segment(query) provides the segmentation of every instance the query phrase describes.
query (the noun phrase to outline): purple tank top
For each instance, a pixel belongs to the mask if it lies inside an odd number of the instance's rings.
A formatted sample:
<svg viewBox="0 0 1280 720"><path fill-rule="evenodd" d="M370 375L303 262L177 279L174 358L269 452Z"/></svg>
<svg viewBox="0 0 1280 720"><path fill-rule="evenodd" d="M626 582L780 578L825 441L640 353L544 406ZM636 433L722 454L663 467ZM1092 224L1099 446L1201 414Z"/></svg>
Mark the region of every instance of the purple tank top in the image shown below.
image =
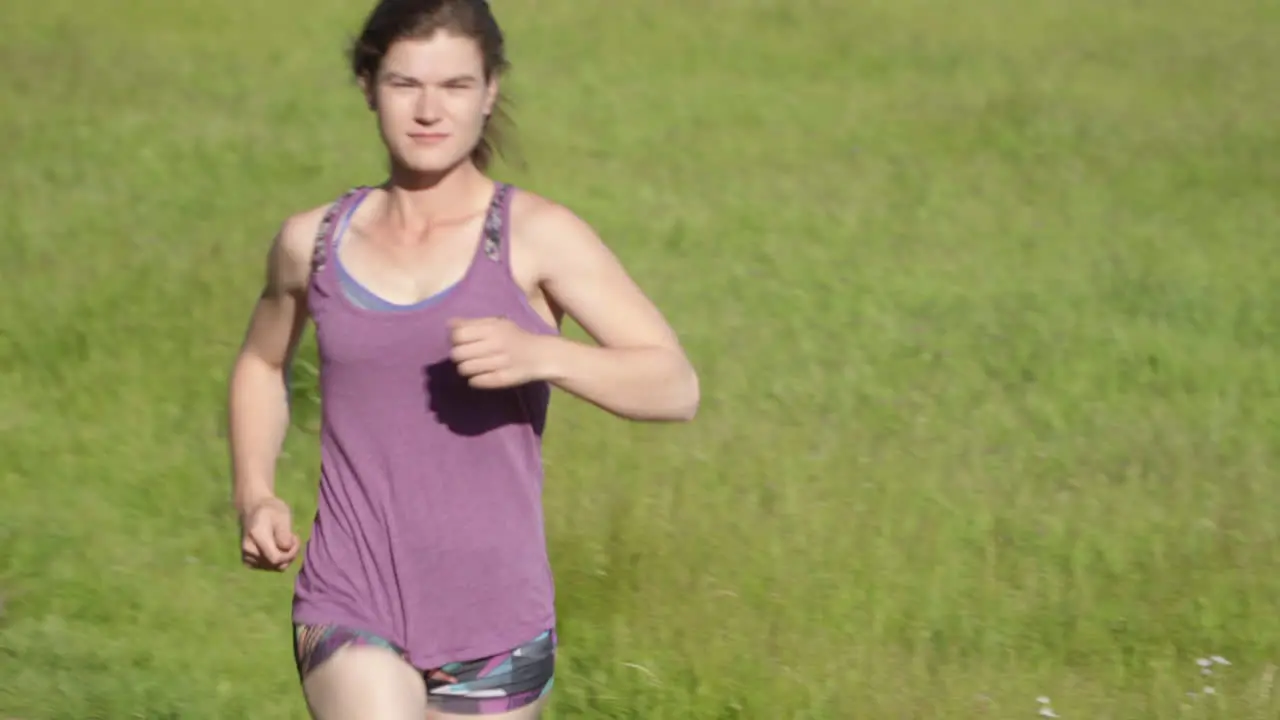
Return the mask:
<svg viewBox="0 0 1280 720"><path fill-rule="evenodd" d="M317 512L294 589L293 621L305 624L339 624L375 633L407 649L410 661L421 670L510 650L555 625L554 591L543 526L541 441L551 389L543 382L498 391L470 389L451 361L447 319L504 316L533 333L558 333L535 312L511 274L507 253L511 185L497 184L477 249L462 280L436 302L395 312L368 309L353 302L339 285L335 221L362 201L371 188L358 187L334 202L320 227L308 300L319 351L322 405L321 466Z"/></svg>

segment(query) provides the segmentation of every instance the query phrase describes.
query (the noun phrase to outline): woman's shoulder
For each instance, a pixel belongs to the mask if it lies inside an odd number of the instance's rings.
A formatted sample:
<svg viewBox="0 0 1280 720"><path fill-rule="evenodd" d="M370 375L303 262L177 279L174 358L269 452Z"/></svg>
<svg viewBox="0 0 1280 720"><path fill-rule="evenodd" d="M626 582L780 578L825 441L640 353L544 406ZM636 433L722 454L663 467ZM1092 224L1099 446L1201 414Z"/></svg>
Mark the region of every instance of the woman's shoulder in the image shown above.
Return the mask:
<svg viewBox="0 0 1280 720"><path fill-rule="evenodd" d="M312 206L288 214L281 223L273 240L271 252L275 268L284 276L303 281L309 274L323 225L334 220L332 214L344 195L321 204Z"/></svg>
<svg viewBox="0 0 1280 720"><path fill-rule="evenodd" d="M510 213L511 233L520 236L520 243L541 247L563 243L598 242L599 238L594 228L578 213L565 204L538 193L521 188L516 188L511 201Z"/></svg>

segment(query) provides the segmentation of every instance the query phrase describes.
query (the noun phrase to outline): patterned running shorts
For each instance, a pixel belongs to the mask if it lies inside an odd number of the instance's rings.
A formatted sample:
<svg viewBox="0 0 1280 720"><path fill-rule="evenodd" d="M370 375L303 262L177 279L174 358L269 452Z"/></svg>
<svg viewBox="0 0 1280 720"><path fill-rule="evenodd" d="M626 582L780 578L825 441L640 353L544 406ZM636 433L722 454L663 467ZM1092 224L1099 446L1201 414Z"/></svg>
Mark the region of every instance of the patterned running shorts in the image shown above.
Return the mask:
<svg viewBox="0 0 1280 720"><path fill-rule="evenodd" d="M512 711L536 702L550 691L554 680L555 653L557 640L554 628L513 649L494 656L468 661L450 663L424 673L430 707L451 714L480 715ZM408 661L406 651L394 643L372 633L334 625L312 626L294 624L294 653L300 677L304 677L341 648L351 644L386 648Z"/></svg>

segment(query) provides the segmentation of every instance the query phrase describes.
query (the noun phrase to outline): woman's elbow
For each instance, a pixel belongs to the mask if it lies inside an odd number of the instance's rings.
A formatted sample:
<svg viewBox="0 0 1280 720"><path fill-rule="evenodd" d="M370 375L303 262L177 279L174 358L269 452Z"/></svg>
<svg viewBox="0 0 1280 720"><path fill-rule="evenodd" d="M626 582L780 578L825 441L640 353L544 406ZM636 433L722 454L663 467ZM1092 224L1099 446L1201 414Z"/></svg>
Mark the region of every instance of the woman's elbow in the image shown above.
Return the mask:
<svg viewBox="0 0 1280 720"><path fill-rule="evenodd" d="M700 406L700 380L696 371L688 361L684 360L682 364L681 378L678 384L679 390L676 394L669 420L673 422L689 422L695 419Z"/></svg>

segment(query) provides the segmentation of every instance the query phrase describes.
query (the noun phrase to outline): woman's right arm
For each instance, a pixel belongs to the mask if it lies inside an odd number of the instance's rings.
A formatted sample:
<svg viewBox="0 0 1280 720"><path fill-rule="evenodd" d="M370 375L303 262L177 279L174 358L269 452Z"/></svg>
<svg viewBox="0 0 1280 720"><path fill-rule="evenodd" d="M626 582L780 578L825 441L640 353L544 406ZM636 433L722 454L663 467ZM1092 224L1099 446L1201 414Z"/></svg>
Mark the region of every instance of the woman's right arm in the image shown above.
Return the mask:
<svg viewBox="0 0 1280 720"><path fill-rule="evenodd" d="M275 496L274 480L275 468L289 426L289 408L286 371L308 318L306 299L312 254L321 210L299 214L287 219L273 240L267 257L265 285L256 303L242 344L230 374L228 392L228 437L233 479L233 504L241 517L253 507Z"/></svg>

